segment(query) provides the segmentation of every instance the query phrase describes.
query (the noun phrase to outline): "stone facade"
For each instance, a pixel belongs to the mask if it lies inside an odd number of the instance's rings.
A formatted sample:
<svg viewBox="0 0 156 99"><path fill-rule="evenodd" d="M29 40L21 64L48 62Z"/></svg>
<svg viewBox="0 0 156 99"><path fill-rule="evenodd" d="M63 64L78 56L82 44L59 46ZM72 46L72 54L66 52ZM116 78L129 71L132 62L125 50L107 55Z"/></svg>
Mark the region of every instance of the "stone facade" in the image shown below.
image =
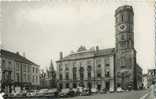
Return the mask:
<svg viewBox="0 0 156 99"><path fill-rule="evenodd" d="M108 90L114 90L114 49L108 49L100 50L98 49L93 51L89 50L82 50L76 53L73 53L63 58L61 58L61 56L59 61L57 61L57 72L58 86L61 88L75 88L80 86L88 88L96 88L100 90L105 88Z"/></svg>
<svg viewBox="0 0 156 99"><path fill-rule="evenodd" d="M57 72L58 86L62 88L70 87L79 86L89 87L90 86L94 88L100 89L104 88L109 90L111 89L116 90L117 87L121 87L124 89L137 89L141 87L142 87L142 70L138 64L136 62L136 52L134 46L134 37L133 26L134 28L133 18L134 14L132 6L125 5L118 8L115 12L115 29L116 35L115 33L116 44L115 42L116 47L111 49L103 49L99 50L98 46L95 50L91 50L93 51L86 50L86 48L82 46L78 49L78 51L69 55L65 57L64 58L61 52L60 56L60 60L57 61ZM105 76L107 75L107 70L108 72L109 77ZM76 78L72 77L76 74ZM89 76L87 75L91 75L91 79ZM98 78L97 75L101 75Z"/></svg>
<svg viewBox="0 0 156 99"><path fill-rule="evenodd" d="M150 86L156 82L155 79L156 81L156 69L149 69L147 74L147 78L148 82L147 83L147 87L150 88Z"/></svg>
<svg viewBox="0 0 156 99"><path fill-rule="evenodd" d="M143 88L146 89L148 88L148 79L147 74L144 74L143 77Z"/></svg>
<svg viewBox="0 0 156 99"><path fill-rule="evenodd" d="M116 40L116 56L115 65L116 84L116 88L120 86L124 89L128 89L128 87L134 89L139 87L137 86L141 80L138 82L139 76L142 76L142 69L137 65L136 60L136 51L134 47L134 31L133 29L134 25L133 18L134 14L132 6L125 5L118 8L115 12L115 22ZM137 74L138 70L140 74Z"/></svg>
<svg viewBox="0 0 156 99"><path fill-rule="evenodd" d="M40 83L39 82L39 65L37 65L26 58L22 56L18 53L15 53L8 51L2 49L1 52L1 68L2 72L1 83L1 90L3 90L7 93L11 93L13 91L19 91L25 89L29 89L36 88L38 87Z"/></svg>

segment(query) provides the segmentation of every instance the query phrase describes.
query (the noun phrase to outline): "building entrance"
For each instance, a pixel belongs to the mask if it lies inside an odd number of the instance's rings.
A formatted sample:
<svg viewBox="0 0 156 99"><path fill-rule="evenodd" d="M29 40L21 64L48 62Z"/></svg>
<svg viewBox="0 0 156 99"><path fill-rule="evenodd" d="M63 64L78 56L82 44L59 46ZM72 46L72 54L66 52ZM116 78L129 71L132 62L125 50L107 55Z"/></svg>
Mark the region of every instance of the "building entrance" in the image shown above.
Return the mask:
<svg viewBox="0 0 156 99"><path fill-rule="evenodd" d="M101 85L99 83L97 86L98 91L99 90L101 90Z"/></svg>
<svg viewBox="0 0 156 99"><path fill-rule="evenodd" d="M109 91L110 87L110 82L108 80L106 83L106 91Z"/></svg>

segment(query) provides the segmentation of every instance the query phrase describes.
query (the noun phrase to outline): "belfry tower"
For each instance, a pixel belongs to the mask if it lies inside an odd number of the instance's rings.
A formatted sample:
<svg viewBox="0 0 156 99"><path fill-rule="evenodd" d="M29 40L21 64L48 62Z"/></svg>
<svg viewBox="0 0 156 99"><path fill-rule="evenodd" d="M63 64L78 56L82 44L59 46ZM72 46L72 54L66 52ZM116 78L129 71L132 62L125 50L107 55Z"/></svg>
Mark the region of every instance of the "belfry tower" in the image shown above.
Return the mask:
<svg viewBox="0 0 156 99"><path fill-rule="evenodd" d="M127 89L129 88L134 89L136 84L136 74L136 52L134 48L134 33L133 29L134 25L133 18L134 14L132 6L126 5L124 6L122 6L116 9L115 14L115 29L116 35L115 33L116 41L116 53L115 57L116 57L115 61L116 63L115 67L116 81L116 88L118 87L122 87L123 89Z"/></svg>

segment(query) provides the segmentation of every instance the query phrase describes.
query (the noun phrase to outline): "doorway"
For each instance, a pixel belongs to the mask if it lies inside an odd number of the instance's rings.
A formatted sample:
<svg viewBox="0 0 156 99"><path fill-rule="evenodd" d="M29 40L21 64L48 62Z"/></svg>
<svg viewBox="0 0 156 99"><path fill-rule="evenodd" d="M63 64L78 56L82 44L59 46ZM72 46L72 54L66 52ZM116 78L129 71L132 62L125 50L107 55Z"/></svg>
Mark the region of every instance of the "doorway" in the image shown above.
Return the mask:
<svg viewBox="0 0 156 99"><path fill-rule="evenodd" d="M109 91L110 87L110 82L108 80L106 83L106 91Z"/></svg>

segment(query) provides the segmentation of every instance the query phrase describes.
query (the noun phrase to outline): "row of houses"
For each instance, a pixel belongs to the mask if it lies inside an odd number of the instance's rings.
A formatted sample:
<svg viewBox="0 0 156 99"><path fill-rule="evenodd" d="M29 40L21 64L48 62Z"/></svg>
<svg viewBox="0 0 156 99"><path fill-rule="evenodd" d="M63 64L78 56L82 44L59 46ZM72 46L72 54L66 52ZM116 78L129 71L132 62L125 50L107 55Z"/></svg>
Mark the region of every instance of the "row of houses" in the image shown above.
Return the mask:
<svg viewBox="0 0 156 99"><path fill-rule="evenodd" d="M23 90L29 90L45 88L56 88L56 72L54 68L52 60L51 61L49 68L45 71L44 70L40 70L40 66L37 64L33 62L24 56L22 55L18 52L15 53L7 50L1 49L0 52L0 63L1 61L0 68L0 90L7 92L5 93L19 92Z"/></svg>
<svg viewBox="0 0 156 99"><path fill-rule="evenodd" d="M156 82L156 69L149 69L147 72L147 74L144 74L143 77L143 81L144 87L145 89L150 88L150 86Z"/></svg>
<svg viewBox="0 0 156 99"><path fill-rule="evenodd" d="M39 88L40 82L39 73L40 75L39 68L40 66L29 60L25 57L19 54L19 52L15 53L2 49L1 50L1 65L0 72L1 78L0 76L1 84L1 89L7 93L11 93L13 91L17 92L18 91L25 89L34 89Z"/></svg>

